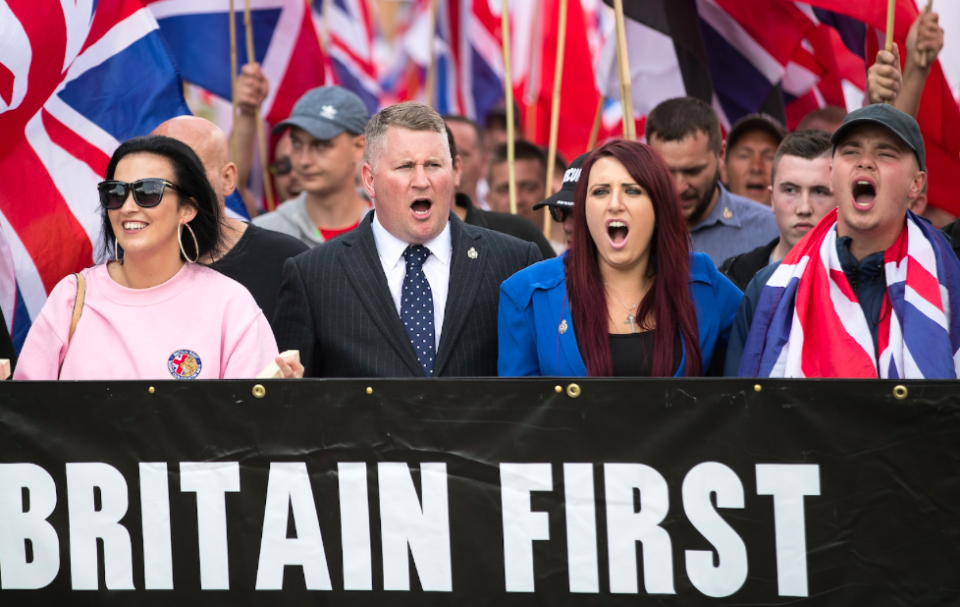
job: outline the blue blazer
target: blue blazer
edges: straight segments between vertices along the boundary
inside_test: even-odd
[[[498,317],[499,347],[499,376],[587,376],[587,370],[576,341],[567,293],[564,255],[538,263],[518,272],[502,284]],[[703,368],[707,369],[717,346],[725,349],[742,295],[737,287],[719,272],[706,254],[693,252],[690,261],[690,293],[696,308]],[[686,346],[676,376],[682,376],[686,363]]]

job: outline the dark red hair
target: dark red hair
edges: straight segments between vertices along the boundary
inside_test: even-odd
[[[689,236],[686,221],[682,215],[673,179],[664,161],[653,149],[643,143],[615,140],[604,145],[590,154],[583,164],[581,177],[576,188],[572,213],[574,224],[572,239],[566,263],[567,287],[573,321],[577,329],[577,340],[590,376],[608,376],[612,374],[606,293],[599,270],[597,247],[591,236],[586,219],[586,201],[590,171],[599,158],[610,157],[619,161],[652,201],[656,224],[652,233],[649,272],[655,277],[636,314],[642,325],[648,317],[654,319],[656,331],[654,340],[652,376],[672,376],[675,371],[673,367],[675,340],[678,330],[686,350],[685,376],[703,375],[703,368],[695,308],[689,292]]]

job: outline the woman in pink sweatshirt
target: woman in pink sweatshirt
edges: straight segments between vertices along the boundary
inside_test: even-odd
[[[86,283],[80,318],[71,337],[70,333],[79,286],[76,275],[67,276],[54,288],[28,334],[16,369],[15,380],[204,379],[252,378],[275,360],[285,376],[302,376],[302,366],[281,360],[271,328],[249,292],[237,282],[194,262],[220,249],[222,209],[195,153],[183,143],[166,137],[151,136],[133,139],[119,146],[108,164],[105,181],[98,185],[102,214],[104,253],[107,262],[82,271]]]

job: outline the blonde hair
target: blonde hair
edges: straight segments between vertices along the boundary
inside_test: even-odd
[[[365,147],[364,162],[370,165],[372,169],[376,169],[377,161],[382,153],[385,143],[387,129],[392,126],[403,128],[413,131],[433,131],[442,137],[449,157],[449,145],[447,141],[445,123],[438,113],[428,106],[418,102],[408,101],[382,109],[370,119],[365,128]]]

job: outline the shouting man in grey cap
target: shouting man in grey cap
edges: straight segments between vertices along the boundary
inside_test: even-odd
[[[926,181],[924,143],[915,119],[891,106],[878,104],[852,111],[833,135],[831,183],[838,209],[829,213],[779,262],[760,271],[747,287],[731,335],[725,370],[727,375],[776,377],[907,378],[957,378],[960,342],[960,264],[943,234],[907,209],[920,194]]]
[[[363,102],[357,95],[339,86],[325,86],[309,90],[295,105],[291,116],[273,129],[275,135],[289,128],[292,147],[292,168],[303,189],[299,196],[280,205],[275,212],[259,216],[254,221],[255,225],[290,235],[312,247],[355,228],[370,207],[356,189],[355,176],[362,163],[365,146],[364,131],[369,115]]]

